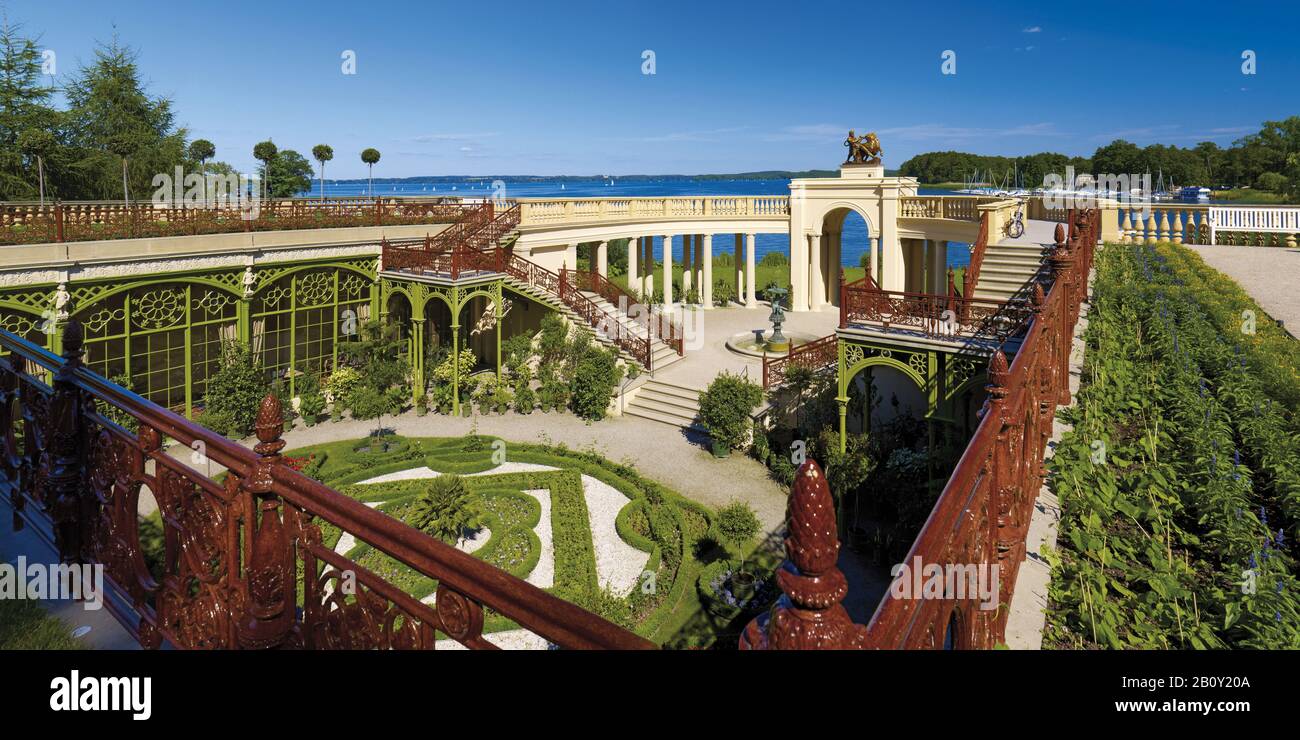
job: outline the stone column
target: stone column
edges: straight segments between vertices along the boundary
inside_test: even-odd
[[[703,269],[704,256],[701,248],[705,235],[699,234],[694,235],[694,245],[693,280],[699,294],[703,293],[704,282]]]
[[[874,280],[879,281],[881,272],[881,268],[879,262],[879,237],[870,237],[868,248],[868,263],[870,266],[870,271]]]
[[[946,294],[947,280],[947,264],[948,242],[944,240],[930,240],[928,252],[929,260],[927,267],[929,275],[929,285],[928,292],[939,294]]]
[[[691,234],[684,234],[682,237],[682,251],[683,281],[682,285],[683,297],[685,301],[685,294],[689,292],[694,284],[692,271],[691,267],[692,263],[692,242],[693,238]]]
[[[831,271],[828,276],[830,283],[831,304],[840,305],[840,274],[842,270],[842,232],[832,232],[829,266]]]
[[[743,235],[737,232],[734,236],[735,241],[733,254],[734,270],[734,289],[735,301],[739,304],[745,303],[744,282],[744,277],[745,273],[742,261],[743,260],[744,248]]]
[[[633,290],[640,290],[640,286],[638,270],[638,252],[640,247],[639,243],[640,237],[630,237],[627,243],[627,283],[629,288]]]
[[[755,234],[745,234],[745,254],[746,262],[745,277],[746,281],[745,304],[748,308],[757,308],[756,296],[755,259]]]
[[[608,241],[603,240],[598,243],[596,251],[596,262],[595,269],[597,273],[603,277],[607,277],[607,256]]]
[[[702,236],[703,252],[699,255],[702,262],[701,285],[700,296],[704,309],[713,309],[712,250],[712,234],[706,234]]]
[[[667,307],[672,305],[673,301],[672,264],[672,235],[663,235],[663,277],[664,281],[663,290],[663,305]]]
[[[654,281],[655,261],[653,257],[654,236],[645,236],[643,242],[644,247],[643,272],[645,279],[645,287],[643,292],[645,297],[645,302],[648,304],[652,303],[652,296],[654,292]]]
[[[810,233],[808,241],[808,259],[807,266],[809,273],[805,300],[802,304],[801,310],[818,310],[824,301],[824,283],[822,267],[822,257],[823,253],[822,234],[818,233]]]

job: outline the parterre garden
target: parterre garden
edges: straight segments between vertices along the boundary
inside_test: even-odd
[[[1060,648],[1300,648],[1300,586],[1296,577],[1298,523],[1300,519],[1300,346],[1236,285],[1180,246],[1160,244],[1131,247],[1110,244],[1099,256],[1088,328],[1083,383],[1076,405],[1062,413],[1073,426],[1058,445],[1049,467],[1063,511],[1049,599],[1044,646]]]
[[[733,545],[726,531],[718,530],[716,513],[645,478],[628,465],[614,463],[593,452],[571,450],[562,445],[500,444],[492,437],[473,435],[460,438],[388,438],[387,450],[372,452],[366,440],[346,440],[299,448],[288,453],[307,475],[409,523],[431,478],[360,483],[373,478],[425,466],[445,476],[457,475],[468,490],[476,526],[486,527],[489,537],[471,554],[524,579],[538,566],[542,548],[536,530],[541,514],[540,501],[524,491],[548,490],[554,559],[553,584],[545,589],[659,643],[673,644],[681,624],[695,620],[704,608],[696,585],[705,566],[749,553],[753,541]],[[592,528],[583,491],[583,475],[611,486],[630,500],[619,510],[615,524],[619,539],[648,556],[630,591],[618,593],[598,582]],[[437,583],[364,543],[345,544],[346,555],[420,599],[433,593]],[[503,450],[509,462],[546,466],[556,469],[489,473],[501,463]],[[489,633],[518,627],[509,620],[489,611],[484,630]],[[344,534],[330,524],[322,524],[323,544],[336,549]],[[694,635],[691,644],[707,644],[708,636]]]

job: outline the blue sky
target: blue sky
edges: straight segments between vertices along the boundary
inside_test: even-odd
[[[888,167],[918,152],[945,149],[1009,155],[1049,150],[1082,155],[1115,138],[1186,145],[1207,139],[1227,144],[1266,121],[1300,114],[1299,6],[1284,1],[1198,7],[1196,3],[812,2],[514,2],[244,2],[81,2],[26,0],[2,4],[9,17],[57,54],[58,82],[91,58],[95,42],[117,35],[140,52],[139,64],[153,91],[174,98],[180,124],[217,145],[218,157],[242,169],[252,168],[251,145],[266,138],[305,154],[318,142],[335,147],[330,177],[364,177],[358,151],[372,145],[384,153],[375,175],[697,173],[832,167],[842,160],[846,129],[879,131]],[[1256,53],[1257,75],[1242,75],[1242,51]],[[940,74],[944,50],[956,52],[956,75]],[[356,75],[341,73],[343,51],[356,52]],[[642,75],[642,51],[655,51],[655,75]]]

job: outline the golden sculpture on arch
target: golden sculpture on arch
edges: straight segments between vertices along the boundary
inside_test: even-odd
[[[862,136],[855,136],[855,131],[851,129],[843,145],[850,149],[845,164],[880,164],[880,157],[882,150],[876,133],[870,132]]]

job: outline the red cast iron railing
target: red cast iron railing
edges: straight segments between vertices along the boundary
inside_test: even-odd
[[[773,609],[750,622],[739,643],[745,649],[990,648],[1004,640],[1010,601],[1021,561],[1032,508],[1043,481],[1043,459],[1056,407],[1069,402],[1069,360],[1073,331],[1086,290],[1099,223],[1094,213],[1070,212],[1070,237],[1059,224],[1050,260],[1052,284],[1047,294],[1036,284],[1031,301],[1033,319],[1011,366],[999,349],[989,365],[989,397],[983,409],[981,422],[903,563],[909,567],[898,574],[867,625],[854,624],[841,604],[847,590],[846,579],[836,565],[839,547],[836,534],[835,505],[822,470],[810,459],[799,468],[788,503],[787,563],[776,575],[785,597]],[[915,579],[917,565],[997,567],[998,599],[989,609],[976,588],[944,593],[940,598],[924,598],[896,579]]]
[[[0,461],[0,489],[15,510],[15,528],[27,523],[54,545],[64,562],[104,565],[108,607],[145,648],[433,648],[439,633],[472,648],[494,648],[483,636],[484,610],[489,608],[561,647],[631,649],[653,647],[647,641],[311,479],[292,469],[282,456],[282,409],[274,394],[264,398],[256,420],[257,444],[252,451],[110,382],[82,365],[83,328],[73,321],[64,329],[62,359],[10,333],[0,331],[0,427],[4,448]],[[346,532],[438,583],[434,604],[421,603],[379,575],[325,546],[321,535],[324,524]],[[163,553],[154,570],[147,566],[139,528],[139,498],[147,488],[162,515]],[[224,482],[214,479],[185,463],[194,453],[227,470]],[[133,433],[100,414],[100,404],[128,414],[138,428]],[[183,454],[174,455],[162,444],[173,439]]]
[[[989,238],[989,225],[990,213],[985,212],[980,221],[980,226],[976,240],[973,245],[970,261],[964,275],[962,293],[964,297],[960,305],[960,309],[964,317],[968,307],[968,300],[973,300]]]
[[[297,229],[416,224],[455,223],[479,205],[449,198],[335,198],[324,200],[314,199],[242,200],[223,205],[192,207],[165,207],[148,202],[56,202],[44,205],[33,203],[0,203],[0,245],[193,235]]]
[[[802,367],[815,370],[835,364],[838,360],[837,335],[832,334],[791,349],[788,354],[770,357],[765,354],[763,358],[762,379],[764,390],[784,385],[787,370],[791,367]]]
[[[680,354],[684,351],[683,333],[680,325],[668,315],[654,313],[654,307],[643,307],[629,294],[594,272],[573,271],[563,267],[558,275],[499,245],[498,241],[519,223],[519,206],[510,202],[508,209],[494,215],[493,204],[488,202],[466,215],[464,219],[434,236],[419,240],[385,240],[381,242],[383,269],[448,275],[453,281],[468,271],[502,273],[519,283],[540,289],[567,307],[648,370],[653,370],[653,345],[656,335]],[[614,308],[613,314],[583,292],[596,292]],[[644,328],[631,331],[622,323],[624,318]]]

